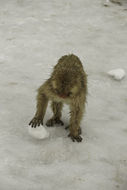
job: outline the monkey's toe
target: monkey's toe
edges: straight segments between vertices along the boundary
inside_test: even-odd
[[[64,122],[58,118],[56,118],[55,121],[56,124],[59,124],[63,126],[64,124]]]
[[[82,137],[80,135],[75,137],[76,136],[74,136],[71,134],[70,134],[67,136],[71,138],[73,142],[78,141],[76,142],[81,142],[82,141]]]

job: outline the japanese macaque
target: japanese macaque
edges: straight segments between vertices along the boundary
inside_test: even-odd
[[[34,117],[30,122],[29,124],[33,127],[40,126],[41,123],[43,126],[43,120],[49,100],[51,101],[51,106],[53,113],[53,114],[52,118],[48,120],[46,124],[48,127],[52,126],[56,124],[64,125],[63,121],[61,119],[61,113],[63,105],[63,103],[68,104],[70,108],[70,122],[68,127],[70,131],[69,137],[74,141],[80,142],[82,141],[80,123],[83,116],[86,101],[87,91],[87,76],[84,70],[81,62],[79,58],[73,54],[69,55],[66,55],[61,57],[58,61],[58,62],[54,68],[50,78],[42,85],[40,87],[38,90],[37,101],[37,110]]]

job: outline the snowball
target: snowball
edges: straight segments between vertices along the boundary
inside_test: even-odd
[[[108,75],[113,77],[114,79],[119,80],[123,79],[125,76],[126,75],[124,70],[119,68],[120,69],[115,69],[108,72]]]
[[[49,137],[49,133],[48,132],[43,126],[38,126],[40,127],[33,128],[30,126],[29,125],[28,130],[29,134],[33,137],[39,139],[44,139],[48,137]]]

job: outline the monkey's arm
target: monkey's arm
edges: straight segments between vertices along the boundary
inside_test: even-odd
[[[75,141],[80,142],[82,141],[82,137],[80,135],[81,131],[80,127],[80,123],[83,115],[85,104],[85,98],[80,96],[76,98],[72,101],[70,108],[71,110],[70,114],[71,113],[69,129],[70,129],[70,131],[69,138],[70,136],[73,141],[77,140]]]
[[[30,121],[29,125],[30,125],[35,128],[36,126],[40,126],[41,123],[43,126],[43,120],[46,110],[48,103],[48,97],[46,95],[45,90],[44,92],[45,86],[46,85],[42,85],[38,90],[37,101],[37,108],[34,118]]]

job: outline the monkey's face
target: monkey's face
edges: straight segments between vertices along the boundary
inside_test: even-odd
[[[64,79],[60,77],[57,78],[52,81],[53,92],[54,90],[55,94],[62,98],[69,98],[73,97],[77,94],[79,90],[77,82],[74,80],[69,80],[71,81],[67,80],[64,76]]]

